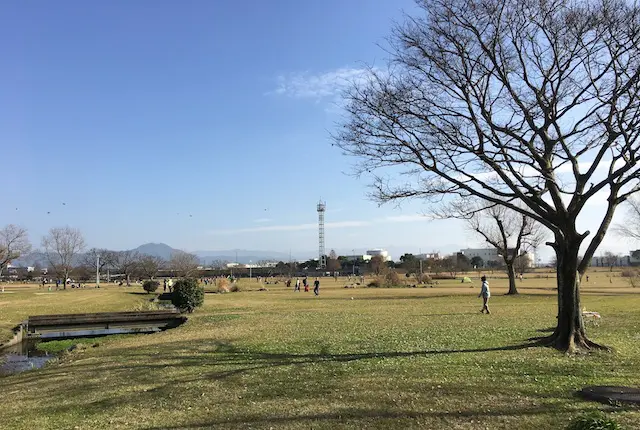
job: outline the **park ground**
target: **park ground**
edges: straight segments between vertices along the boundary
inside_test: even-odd
[[[632,407],[607,405],[584,401],[575,396],[576,390],[588,385],[638,385],[640,370],[640,291],[629,287],[619,273],[597,272],[583,286],[583,306],[602,315],[597,325],[588,322],[588,334],[596,341],[612,347],[614,351],[569,356],[552,349],[528,346],[528,338],[546,335],[555,323],[556,300],[553,276],[530,273],[518,286],[523,295],[506,297],[507,280],[492,278],[491,315],[480,314],[479,283],[476,276],[472,285],[443,280],[435,288],[343,289],[347,281],[322,279],[321,295],[295,293],[281,285],[267,285],[268,291],[259,291],[257,281],[241,280],[242,292],[206,295],[204,306],[196,311],[183,326],[157,334],[102,338],[96,348],[78,349],[39,370],[0,377],[0,429],[192,429],[205,428],[308,429],[362,428],[493,429],[563,429],[571,418],[596,409],[605,411],[628,429],[640,428],[640,410]],[[0,294],[0,337],[6,339],[12,327],[29,315],[145,309],[150,299],[139,286],[47,292],[35,286],[8,285],[5,294]]]

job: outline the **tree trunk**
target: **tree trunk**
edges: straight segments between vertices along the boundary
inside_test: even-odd
[[[509,289],[507,293],[507,295],[515,295],[519,294],[517,290],[516,283],[516,278],[514,266],[513,262],[512,261],[510,262],[506,262],[509,282]]]
[[[557,244],[556,252],[557,258],[558,315],[557,320],[557,326],[553,334],[546,340],[549,344],[557,349],[571,353],[581,350],[600,349],[606,349],[588,339],[585,331],[581,308],[579,287],[580,283],[580,276],[578,272],[578,252],[580,245],[579,240],[575,243],[563,243]]]

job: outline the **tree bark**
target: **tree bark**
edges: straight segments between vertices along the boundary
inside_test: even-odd
[[[514,266],[513,261],[509,262],[506,262],[509,282],[509,289],[507,293],[507,295],[516,295],[520,293],[517,290],[516,283],[516,279]]]
[[[578,252],[580,245],[580,240],[556,244],[557,266],[558,308],[557,326],[553,334],[544,341],[557,349],[571,353],[577,352],[579,350],[608,349],[589,340],[586,334],[582,314],[579,288],[580,284],[580,276],[578,272]]]

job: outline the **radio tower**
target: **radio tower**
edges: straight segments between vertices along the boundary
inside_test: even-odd
[[[326,206],[326,204],[320,200],[317,206],[318,217],[319,237],[319,253],[318,268],[323,269],[326,267],[325,237],[324,234],[324,217]]]

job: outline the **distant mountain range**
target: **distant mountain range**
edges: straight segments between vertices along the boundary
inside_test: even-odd
[[[317,251],[296,252],[292,254],[274,251],[267,251],[245,250],[200,251],[192,252],[200,258],[201,263],[206,265],[215,262],[237,262],[243,264],[268,260],[275,261],[303,260],[317,258]],[[173,253],[181,251],[163,243],[147,243],[133,249],[141,254],[156,256],[169,261]],[[38,265],[45,268],[48,264],[46,256],[43,252],[35,251],[14,262],[15,266],[31,266]],[[408,250],[390,246],[386,248],[395,261],[405,252],[417,253],[417,250]],[[461,249],[459,245],[447,245],[436,249],[444,255]],[[344,249],[336,248],[337,255],[350,255],[355,251],[352,249]],[[366,252],[365,248],[355,249],[356,254],[362,254]],[[76,262],[81,261],[82,255],[76,256]],[[425,248],[422,252],[430,252],[434,250]],[[332,249],[328,248],[327,253]]]

